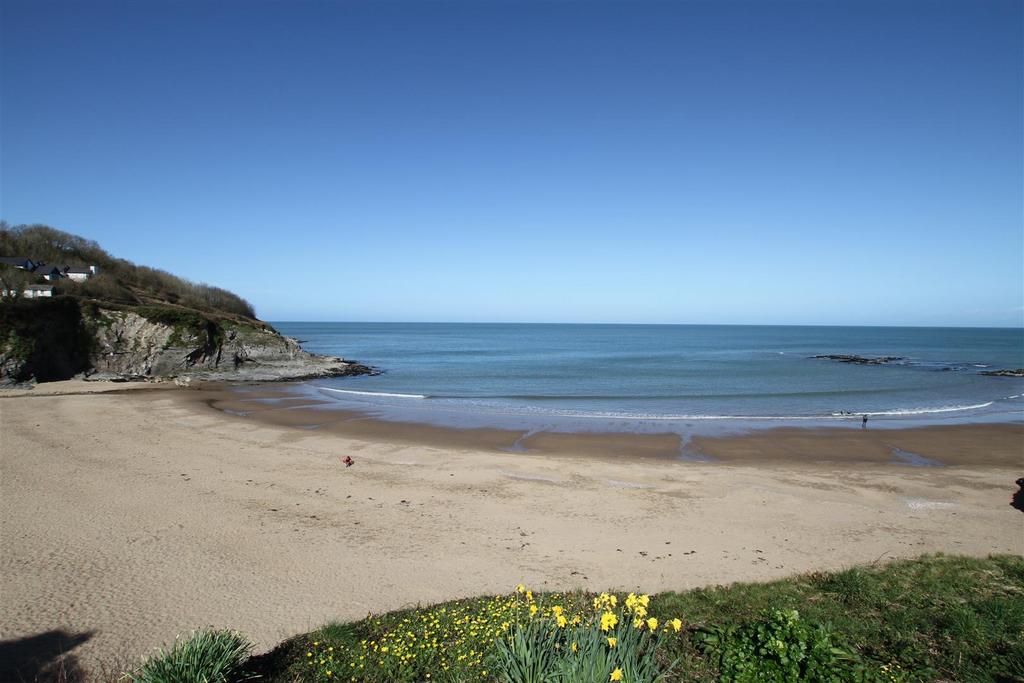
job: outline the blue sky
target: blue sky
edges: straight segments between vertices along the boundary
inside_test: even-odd
[[[3,0],[1,129],[2,217],[12,223],[42,222],[95,239],[115,255],[238,291],[269,320],[339,320],[971,325],[1024,325],[1022,3],[1012,1],[908,2],[68,2]]]

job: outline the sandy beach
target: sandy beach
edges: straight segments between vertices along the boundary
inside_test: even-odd
[[[232,397],[216,390],[63,383],[0,397],[2,636],[8,642],[56,631],[86,669],[132,660],[194,628],[208,625],[240,629],[263,648],[332,620],[347,620],[412,604],[507,591],[520,582],[542,589],[617,588],[651,591],[781,577],[802,572],[939,552],[970,554],[1024,553],[1024,516],[1009,504],[1024,466],[1024,426],[990,425],[879,432],[787,430],[700,441],[698,450],[715,458],[710,464],[663,456],[670,444],[596,435],[538,435],[527,454],[502,451],[517,435],[483,430],[461,433],[340,416],[336,423],[311,429],[301,410],[287,411],[288,419],[224,413]],[[915,468],[892,457],[893,447],[929,457],[944,466]]]

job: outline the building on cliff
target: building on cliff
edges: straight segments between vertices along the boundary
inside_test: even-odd
[[[22,293],[22,297],[28,299],[33,298],[52,297],[54,285],[26,285]],[[14,292],[4,288],[0,293],[3,297],[13,296]]]
[[[32,272],[33,275],[44,278],[47,281],[53,281],[62,278],[64,275],[61,269],[56,266],[46,265],[42,265],[37,267]]]
[[[75,282],[81,282],[86,280],[90,277],[96,275],[98,271],[95,265],[80,267],[63,266],[63,275]]]
[[[0,265],[5,265],[29,272],[48,281],[66,278],[76,282],[82,282],[99,273],[96,265],[80,266],[71,266],[66,264],[58,265],[48,265],[27,257],[15,256],[2,256],[0,260]]]
[[[37,265],[33,260],[27,257],[19,256],[4,256],[0,258],[0,264],[8,265],[17,268],[28,271],[33,271]]]

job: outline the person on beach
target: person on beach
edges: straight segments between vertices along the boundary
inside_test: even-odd
[[[866,428],[868,421],[868,415],[864,414],[862,418],[862,429]]]

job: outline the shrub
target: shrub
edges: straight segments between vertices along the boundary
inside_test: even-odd
[[[50,297],[37,299],[0,300],[0,363],[5,363],[4,373],[10,373],[9,379],[20,383],[34,378],[37,382],[66,379],[88,368],[95,341],[85,326],[80,308],[75,300],[65,297]]]
[[[159,306],[137,306],[129,310],[152,322],[169,326],[196,331],[203,329],[209,321],[201,315],[193,310]]]
[[[856,682],[863,681],[900,680],[890,666],[877,672],[861,664],[856,656],[839,646],[838,638],[819,625],[812,625],[801,619],[797,610],[772,610],[763,614],[762,618],[737,626],[705,630],[699,635],[702,649],[717,657],[721,679],[738,683],[785,683],[791,681]]]
[[[138,303],[138,298],[117,278],[109,273],[101,273],[81,282],[69,280],[58,280],[55,284],[55,293],[96,299],[111,302],[131,304]]]
[[[144,661],[138,670],[126,674],[126,678],[133,683],[231,683],[243,677],[245,663],[253,647],[251,643],[239,634],[231,631],[207,629],[193,632],[188,639],[179,641],[168,651],[161,650]]]

